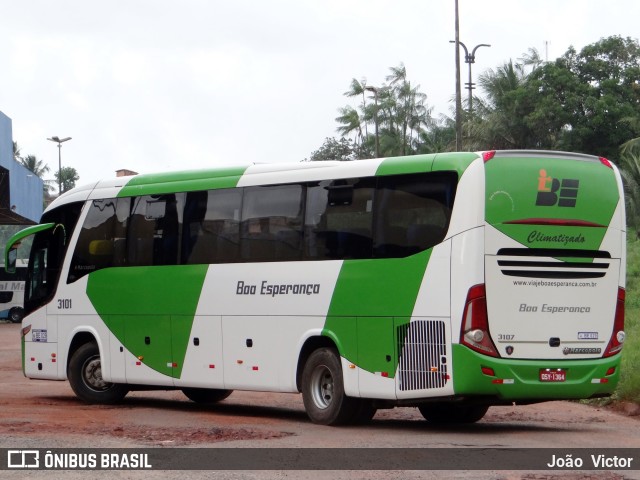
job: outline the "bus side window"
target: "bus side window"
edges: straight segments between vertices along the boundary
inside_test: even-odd
[[[71,283],[94,271],[113,266],[123,266],[125,262],[126,227],[128,219],[130,198],[108,199],[94,200],[91,204],[80,233],[72,259],[67,282]]]
[[[180,219],[178,213],[182,208],[184,194],[170,194],[166,195],[152,195],[133,198],[133,202],[127,238],[127,265],[132,266],[173,265],[177,263],[180,239]]]
[[[380,258],[402,257],[414,254],[437,245],[444,239],[448,226],[457,176],[450,172],[437,172],[417,175],[404,175],[380,177],[376,194],[375,235],[374,256]]]
[[[238,261],[240,251],[239,240],[240,211],[242,200],[243,188],[232,188],[188,193],[185,205],[182,250],[182,263],[189,264],[233,263]]]
[[[259,187],[245,187],[242,214],[241,237],[241,245],[242,259],[247,262],[260,261],[289,261],[300,260],[302,255],[302,247],[304,200],[305,185],[294,184]]]
[[[373,237],[372,233],[374,178],[325,181],[307,187],[307,206],[305,220],[305,258],[312,260],[339,259],[362,259],[371,258],[372,254]]]

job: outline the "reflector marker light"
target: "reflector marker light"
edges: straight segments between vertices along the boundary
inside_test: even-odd
[[[610,367],[607,371],[605,375],[608,376],[612,375],[614,374],[616,369],[614,368],[616,367]]]
[[[253,366],[252,369],[254,371],[258,371],[259,369],[259,367],[257,366]]]
[[[607,383],[610,381],[606,378],[595,378],[591,380],[592,385],[593,384],[602,384]]]
[[[210,364],[209,367],[210,369],[214,369],[215,367],[215,365],[214,364]]]
[[[516,380],[512,379],[495,379],[491,381],[494,384],[514,384]]]
[[[138,361],[136,361],[135,365],[137,366],[141,366],[142,364],[142,362]]]
[[[481,370],[484,375],[495,377],[495,373],[493,369],[488,367],[481,367]]]
[[[494,150],[490,151],[487,151],[482,154],[483,161],[486,163],[487,162],[493,158],[495,157],[496,151]]]
[[[613,169],[613,167],[610,161],[607,159],[603,157],[599,157],[599,159],[601,163],[609,168]]]
[[[379,375],[383,377],[388,378],[389,375],[388,372],[375,372],[376,375]]]

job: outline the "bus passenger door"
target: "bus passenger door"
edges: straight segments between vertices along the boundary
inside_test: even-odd
[[[394,341],[394,317],[357,317],[357,324],[359,381],[360,397],[395,399],[395,383],[393,379],[395,373],[396,357]]]

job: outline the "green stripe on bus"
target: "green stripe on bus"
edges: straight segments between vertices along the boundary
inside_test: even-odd
[[[376,171],[376,176],[404,174],[438,171],[456,171],[460,177],[466,169],[475,159],[479,158],[479,154],[464,152],[465,153],[453,152],[444,153],[420,155],[405,157],[392,157],[384,159]]]
[[[121,190],[118,194],[119,197],[125,197],[141,195],[161,194],[204,190],[211,189],[232,188],[237,186],[238,182],[248,167],[231,167],[206,170],[174,172],[141,175],[133,177]]]
[[[95,309],[110,330],[135,357],[142,357],[141,362],[160,373],[176,378],[180,377],[188,345],[192,325],[208,267],[207,265],[187,265],[183,266],[166,266],[111,268],[98,271],[89,275],[87,294]]]
[[[323,334],[337,340],[341,355],[364,370],[372,372],[387,372],[390,379],[394,376],[398,361],[396,345],[405,339],[395,339],[395,329],[399,326],[398,319],[402,319],[401,323],[406,323],[411,316],[432,250],[430,249],[412,256],[398,259],[346,260],[341,268],[329,309]]]

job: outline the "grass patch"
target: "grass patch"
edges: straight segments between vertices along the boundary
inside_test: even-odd
[[[630,401],[640,403],[640,370],[638,366],[640,362],[640,241],[635,238],[629,237],[627,243],[627,270],[625,312],[625,326],[626,338],[623,350],[621,364],[621,375],[620,382],[614,396],[615,400]]]

